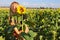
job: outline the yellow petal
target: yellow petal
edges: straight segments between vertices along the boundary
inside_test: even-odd
[[[17,9],[17,13],[22,14],[24,14],[26,12],[26,8],[25,8],[22,6],[18,6]]]

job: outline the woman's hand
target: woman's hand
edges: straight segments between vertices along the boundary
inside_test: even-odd
[[[15,27],[14,29],[15,33],[19,35],[20,34],[24,31],[20,30],[20,31]]]
[[[28,33],[29,31],[28,25],[25,25],[26,30],[25,28],[25,33]]]

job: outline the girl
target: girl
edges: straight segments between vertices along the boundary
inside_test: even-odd
[[[16,14],[16,10],[19,5],[19,3],[17,2],[12,2],[10,6],[10,17],[9,18],[11,27],[12,26],[16,26],[14,25],[18,24],[17,20],[16,20],[13,18],[11,17]],[[29,31],[29,29],[27,25],[25,25],[25,29],[26,27],[25,31],[22,31],[21,27],[19,31],[17,27],[14,27],[14,33],[13,33],[16,38],[16,40],[18,40],[19,35],[23,32],[28,33]],[[22,38],[21,36],[21,40],[25,40]],[[22,26],[22,21],[20,23]]]

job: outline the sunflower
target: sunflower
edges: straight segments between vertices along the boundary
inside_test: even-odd
[[[20,14],[24,14],[26,12],[26,8],[22,6],[19,5],[17,8],[17,13]]]

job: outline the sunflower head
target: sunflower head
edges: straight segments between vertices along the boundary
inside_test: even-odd
[[[26,8],[22,6],[18,6],[17,9],[17,13],[20,14],[24,14],[26,12]]]

